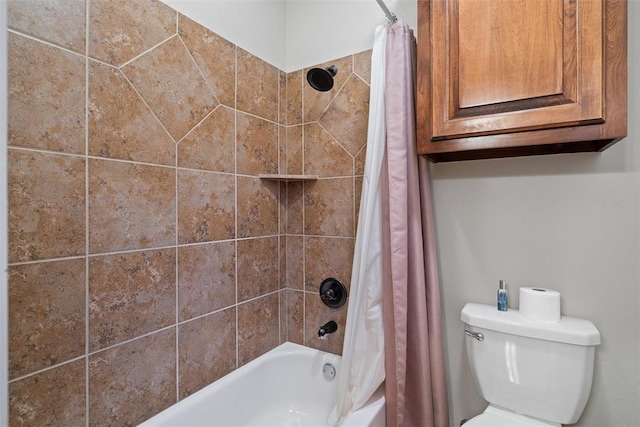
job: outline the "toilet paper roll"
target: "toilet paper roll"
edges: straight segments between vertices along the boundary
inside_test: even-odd
[[[526,287],[522,287],[519,294],[520,314],[529,319],[537,321],[553,322],[557,322],[561,319],[560,298],[560,293],[556,291],[542,288]]]

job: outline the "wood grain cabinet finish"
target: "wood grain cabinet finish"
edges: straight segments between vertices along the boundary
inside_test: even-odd
[[[434,161],[444,161],[603,150],[627,134],[627,0],[418,0],[417,119],[419,152]]]

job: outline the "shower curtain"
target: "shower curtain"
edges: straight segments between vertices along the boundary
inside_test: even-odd
[[[437,264],[427,160],[417,155],[415,125],[415,39],[410,28],[402,22],[397,22],[389,28],[386,55],[386,109],[387,141],[386,160],[383,166],[383,246],[384,313],[387,426],[428,427],[445,427],[449,426]]]
[[[366,162],[355,250],[342,361],[339,378],[337,403],[329,417],[329,425],[335,425],[348,414],[362,407],[386,377],[385,395],[386,399],[387,427],[448,427],[448,412],[437,266],[427,161],[416,155],[415,117],[415,38],[407,25],[400,21],[390,26],[381,26],[376,29],[372,59],[371,90]]]
[[[384,105],[384,93],[385,49],[387,34],[387,27],[383,25],[376,28],[372,58],[370,100],[367,143],[367,148],[352,272],[341,368],[339,372],[338,397],[337,402],[328,419],[329,425],[334,426],[350,413],[363,406],[384,380],[384,341],[382,311],[382,195],[381,178],[386,132]]]

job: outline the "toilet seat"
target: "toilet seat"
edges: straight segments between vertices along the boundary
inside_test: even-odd
[[[561,425],[556,423],[551,423],[545,422],[511,412],[489,405],[483,413],[471,419],[464,423],[463,427],[561,427]]]

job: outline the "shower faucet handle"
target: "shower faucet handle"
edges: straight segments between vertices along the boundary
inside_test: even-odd
[[[339,280],[333,277],[327,278],[320,284],[319,295],[323,303],[327,306],[334,309],[339,308],[346,303],[347,297],[347,290],[344,284]]]
[[[332,301],[336,299],[337,298],[334,290],[332,289],[328,289],[322,296],[321,294],[321,299],[322,299],[326,301]]]

